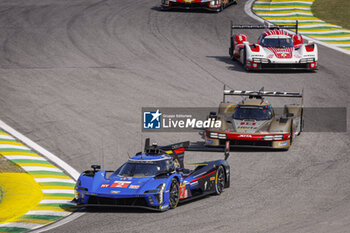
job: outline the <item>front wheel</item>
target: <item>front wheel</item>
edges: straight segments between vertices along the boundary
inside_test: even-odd
[[[225,184],[225,175],[224,170],[222,166],[220,166],[217,171],[216,175],[215,186],[215,193],[218,195],[220,195],[223,191]]]
[[[178,204],[179,200],[179,182],[174,178],[171,183],[169,198],[169,207],[172,209],[176,208]]]

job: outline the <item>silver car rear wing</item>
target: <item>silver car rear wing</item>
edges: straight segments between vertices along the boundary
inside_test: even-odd
[[[302,100],[302,105],[303,107],[303,102],[304,90],[303,88],[301,92],[291,92],[271,91],[265,91],[263,86],[259,91],[235,90],[229,89],[226,89],[226,86],[224,86],[223,95],[223,102],[225,102],[225,96],[230,95],[235,96],[239,96],[258,97],[282,97],[297,98],[301,98]]]

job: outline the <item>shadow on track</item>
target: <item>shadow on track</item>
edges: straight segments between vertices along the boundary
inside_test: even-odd
[[[285,69],[265,70],[261,70],[253,71],[255,70],[250,71],[246,71],[243,67],[239,62],[235,60],[230,60],[232,59],[228,56],[206,56],[209,58],[213,58],[221,62],[223,62],[229,65],[228,69],[231,70],[239,72],[258,73],[272,73],[276,74],[289,73],[308,73],[313,74],[311,73],[316,73],[316,71],[311,70],[296,70],[290,69],[292,70]]]

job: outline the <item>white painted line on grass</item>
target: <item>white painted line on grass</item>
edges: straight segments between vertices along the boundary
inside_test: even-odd
[[[12,136],[0,134],[0,139],[13,140],[14,140],[16,139],[12,137]]]
[[[74,194],[74,190],[72,189],[42,189],[42,192],[46,194],[52,193],[59,194]]]
[[[0,149],[6,149],[4,148],[9,149],[17,149],[30,150],[28,147],[24,146],[17,145],[7,144],[0,144]]]
[[[31,156],[15,155],[5,155],[3,156],[10,160],[19,160],[17,159],[26,160],[33,160],[44,161],[48,161],[45,158],[37,156]]]
[[[64,172],[60,169],[51,167],[35,166],[20,166],[26,171],[47,171],[60,172]]]
[[[58,182],[71,183],[75,184],[75,181],[71,179],[55,178],[35,178],[35,181],[39,183],[46,182]]]
[[[75,203],[73,203],[69,200],[63,199],[45,199],[41,200],[39,204],[48,204],[55,203],[66,204],[70,204],[75,205]]]
[[[38,210],[33,210],[28,212],[27,211],[26,215],[44,215],[59,216],[63,216],[63,217],[67,216],[71,214],[71,212],[59,211],[54,211]]]

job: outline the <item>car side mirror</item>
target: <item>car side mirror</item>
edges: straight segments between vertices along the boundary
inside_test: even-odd
[[[100,169],[101,169],[101,166],[99,165],[91,165],[91,167],[93,170],[95,172]]]

